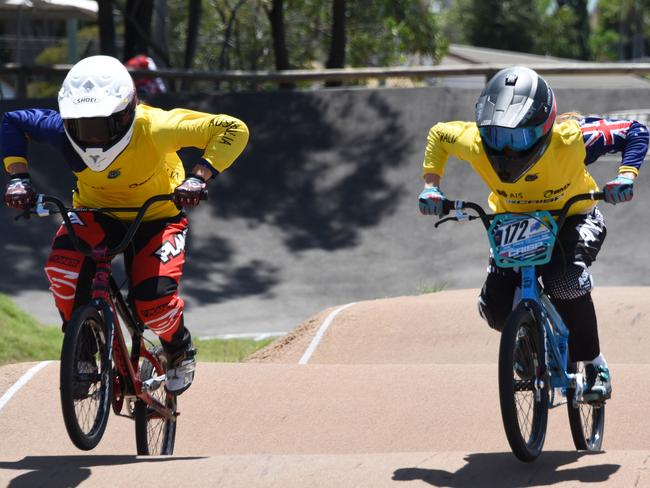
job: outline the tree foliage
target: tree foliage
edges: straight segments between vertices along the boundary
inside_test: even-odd
[[[333,14],[332,3],[319,0],[204,0],[202,19],[194,68],[200,69],[273,69],[276,65],[272,50],[274,43],[269,15],[282,11],[284,23],[282,31],[288,59],[280,64],[298,68],[324,66],[331,52]],[[356,66],[401,64],[409,54],[426,54],[438,60],[446,45],[439,31],[435,16],[430,9],[428,0],[360,0],[343,2],[336,0],[345,6],[346,41],[344,56],[347,65]],[[182,20],[186,14],[186,0],[168,0],[172,29],[171,45],[176,47],[176,52],[171,53],[172,59],[180,59],[182,55],[179,48],[183,46],[188,27]]]
[[[645,58],[650,52],[650,0],[600,0],[593,2],[581,0],[456,0],[452,2],[439,2],[449,7],[443,7],[440,15],[442,32],[451,42],[575,59],[608,61]]]
[[[590,42],[594,60],[607,61],[644,58],[650,51],[650,45],[647,34],[650,30],[650,0],[600,0],[598,4],[598,22]]]
[[[528,52],[535,52],[537,40],[541,33],[541,14],[538,2],[527,0],[459,0],[457,9],[460,8],[461,29],[467,42],[472,45],[498,49]]]

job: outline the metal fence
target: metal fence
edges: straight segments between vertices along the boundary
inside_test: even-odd
[[[170,81],[190,82],[195,81],[227,82],[278,83],[319,82],[338,81],[342,82],[374,79],[381,80],[392,78],[424,79],[466,76],[484,76],[488,79],[497,71],[511,65],[490,64],[474,65],[440,66],[390,67],[307,70],[265,71],[205,71],[162,69],[155,71],[155,76]],[[650,63],[598,63],[552,64],[528,65],[541,75],[650,75]],[[53,81],[61,81],[72,65],[32,66],[9,63],[0,65],[0,79],[6,82],[12,79],[16,98],[25,98],[27,94],[27,84],[34,79]],[[152,71],[136,70],[131,72],[134,79],[152,77]]]

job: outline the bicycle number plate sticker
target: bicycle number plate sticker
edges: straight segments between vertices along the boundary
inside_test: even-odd
[[[496,215],[488,229],[488,235],[494,258],[498,267],[511,267],[537,265],[541,265],[550,261],[557,231],[557,226],[552,216],[548,212],[543,211],[527,214],[511,214],[507,213]]]

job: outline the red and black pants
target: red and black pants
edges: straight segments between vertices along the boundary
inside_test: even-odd
[[[184,303],[177,293],[185,260],[185,247],[188,225],[187,219],[182,213],[175,217],[142,223],[131,243],[124,252],[124,261],[129,287],[129,299],[140,320],[163,340],[169,343],[182,322]],[[95,262],[74,249],[66,228],[63,224],[56,234],[45,269],[57,307],[65,323],[69,320],[74,309],[91,301],[91,282],[95,269]],[[112,247],[119,244],[130,224],[101,214],[82,212],[71,215],[78,238],[90,246],[106,245]]]

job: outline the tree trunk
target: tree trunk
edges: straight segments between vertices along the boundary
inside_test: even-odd
[[[153,11],[153,0],[127,0],[125,22],[124,49],[123,57],[125,61],[138,54],[148,54],[151,35],[151,23]]]
[[[201,0],[190,0],[188,7],[188,21],[186,45],[185,50],[184,63],[183,65],[184,69],[192,69],[193,63],[196,53],[198,36],[200,27],[201,9]],[[181,86],[183,91],[188,91],[191,87],[191,80],[183,80]]]
[[[332,9],[332,37],[330,47],[329,57],[326,66],[328,68],[343,68],[345,64],[346,32],[345,18],[346,8],[346,0],[333,0]],[[328,87],[341,86],[342,81],[329,81],[324,85]]]
[[[184,63],[184,69],[191,69],[193,64],[194,59],[196,52],[199,29],[200,25],[201,11],[201,0],[190,0],[188,10],[188,27]]]
[[[98,18],[100,41],[100,50],[102,54],[115,57],[116,53],[115,32],[113,16],[113,0],[98,0]]]
[[[155,0],[152,22],[152,43],[160,48],[160,50],[165,54],[164,58],[158,55],[152,56],[155,60],[158,66],[170,67],[167,63],[169,59],[169,47],[167,31],[167,19],[168,15],[167,4],[167,0]]]
[[[266,11],[269,19],[273,43],[273,47],[275,63],[275,67],[278,71],[290,69],[289,58],[286,43],[286,38],[284,22],[284,0],[273,0],[271,9]],[[280,89],[291,89],[295,88],[295,83],[279,83]]]

